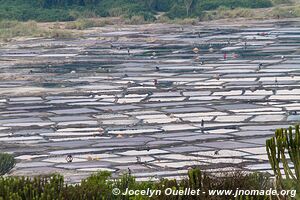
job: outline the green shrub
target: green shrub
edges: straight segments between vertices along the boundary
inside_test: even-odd
[[[127,14],[126,10],[125,9],[120,7],[115,7],[117,8],[112,8],[108,10],[109,16],[113,17],[117,17]]]
[[[266,148],[268,156],[269,161],[275,176],[276,180],[276,185],[278,189],[284,189],[288,190],[292,189],[296,189],[300,192],[300,156],[299,152],[300,144],[300,128],[298,124],[294,127],[290,127],[287,129],[277,129],[274,136],[266,141]],[[298,193],[297,200],[300,196]]]
[[[15,165],[15,160],[13,155],[5,153],[0,153],[0,175],[3,175],[9,172]]]
[[[240,7],[241,8],[261,8],[270,7],[272,6],[272,2],[269,0],[204,0],[200,1],[197,1],[196,8],[198,9],[207,10],[211,10],[216,9],[220,7],[236,8]]]
[[[157,20],[156,21],[156,22],[161,23],[171,23],[171,21],[169,17],[165,15],[161,15],[163,16],[159,16]]]
[[[179,18],[187,17],[186,16],[186,10],[184,6],[183,5],[175,4],[170,10],[167,14],[168,17],[172,19]]]
[[[225,173],[217,177],[209,175],[200,171],[200,169],[193,169],[188,172],[188,177],[181,180],[169,179],[162,179],[158,181],[150,181],[139,182],[132,176],[126,173],[117,179],[112,178],[111,172],[99,172],[92,175],[86,179],[82,180],[80,184],[66,184],[63,177],[57,174],[49,176],[39,176],[30,178],[20,177],[0,177],[0,199],[54,199],[77,200],[104,199],[125,200],[129,199],[138,200],[148,199],[157,200],[166,199],[175,200],[183,199],[190,200],[195,199],[218,200],[229,200],[228,196],[208,196],[208,190],[228,190],[245,189],[249,190],[253,189],[257,189],[261,190],[270,188],[269,181],[269,177],[267,177],[263,174],[246,174],[238,171],[234,171],[230,173]],[[184,199],[180,196],[167,196],[162,193],[163,195],[150,197],[144,196],[125,196],[119,195],[115,196],[111,193],[113,188],[118,188],[121,192],[125,192],[126,189],[133,190],[161,190],[163,191],[168,188],[179,189],[191,188],[196,190],[199,189],[206,192],[206,194],[200,192],[200,196],[184,196]],[[242,200],[263,200],[267,198],[264,196],[243,196],[233,199]]]
[[[216,9],[222,6],[229,8],[235,8],[239,7],[244,8],[256,8],[269,7],[273,4],[285,3],[290,0],[193,0],[189,9],[185,6],[185,1],[181,0],[139,0],[141,1],[133,0],[101,0],[59,1],[41,0],[37,1],[21,0],[0,0],[1,5],[0,8],[0,19],[5,19],[25,21],[31,20],[42,21],[72,21],[80,18],[103,17],[111,16],[116,17],[125,16],[129,18],[142,15],[146,21],[151,21],[154,19],[153,15],[157,12],[166,12],[168,17],[173,19],[176,18],[180,18],[200,16],[203,11]]]
[[[157,0],[156,2],[155,0],[155,5],[152,6],[153,10],[155,10],[159,12],[164,12],[169,11],[174,3],[174,1],[172,0]]]
[[[292,3],[292,0],[271,0],[273,4],[276,4],[274,5],[279,4],[287,4]]]

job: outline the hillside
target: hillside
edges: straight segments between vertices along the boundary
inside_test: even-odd
[[[156,12],[164,12],[166,16],[172,19],[177,18],[194,17],[198,17],[202,15],[203,11],[212,10],[222,7],[226,7],[230,9],[239,7],[244,8],[264,8],[272,6],[279,3],[284,3],[290,0],[0,0],[0,20],[6,19],[24,21],[32,20],[41,21],[69,21],[84,17],[118,17],[120,16],[130,18],[133,16],[143,16],[145,20],[150,21],[155,19]]]

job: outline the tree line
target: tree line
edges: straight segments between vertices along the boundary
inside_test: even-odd
[[[14,19],[24,21],[28,20],[47,21],[66,21],[73,20],[79,17],[89,17],[89,15],[93,15],[94,17],[121,16],[130,18],[135,15],[144,16],[145,20],[153,20],[156,13],[159,12],[164,12],[167,17],[172,18],[176,18],[195,17],[200,16],[203,11],[216,9],[220,7],[225,7],[232,9],[239,7],[244,8],[259,8],[272,6],[274,0],[0,0],[0,19]],[[287,0],[275,0],[278,1],[289,1]]]

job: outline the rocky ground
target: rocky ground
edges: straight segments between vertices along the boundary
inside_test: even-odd
[[[91,29],[82,37],[75,39],[65,39],[59,40],[35,38],[12,42],[0,48],[0,151],[15,153],[18,162],[11,175],[35,175],[56,172],[62,173],[68,182],[77,182],[81,179],[98,170],[107,170],[117,174],[129,171],[140,180],[168,177],[182,178],[190,166],[197,166],[215,172],[228,171],[236,168],[246,170],[255,170],[271,172],[265,149],[265,140],[273,135],[274,129],[294,124],[300,119],[300,35],[299,21],[263,21],[247,23],[208,23],[195,26],[187,25],[156,24],[118,27],[112,26]],[[72,155],[73,162],[66,162],[66,155]]]

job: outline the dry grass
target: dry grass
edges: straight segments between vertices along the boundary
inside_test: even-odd
[[[164,15],[161,16],[154,22],[161,23],[175,24],[186,25],[196,25],[199,21],[199,19],[197,18],[186,18],[182,19],[178,18],[174,19],[171,19]]]
[[[275,18],[281,18],[279,19],[285,18],[289,18],[300,17],[300,5],[294,5],[296,6],[282,7],[276,7],[272,9],[268,14],[267,12],[268,17]]]
[[[22,37],[37,37],[58,38],[68,38],[73,37],[72,33],[68,31],[59,29],[60,28],[55,28],[49,29],[41,26],[36,22],[35,21],[23,22],[14,21],[2,20],[4,21],[0,21],[0,40],[5,41],[9,41],[13,38]]]
[[[45,32],[44,31],[44,30],[39,28],[36,22],[32,21],[27,22],[25,23],[14,21],[9,21],[5,20],[0,22],[0,39],[4,40],[8,40],[11,38],[15,37],[32,36],[36,37],[43,36]]]
[[[102,27],[107,25],[111,25],[114,23],[108,19],[100,18],[102,19],[79,19],[73,22],[70,22],[66,23],[65,28],[68,29],[84,30],[89,28],[96,27]]]
[[[203,16],[201,16],[201,20],[206,21],[213,20],[224,19],[229,18],[227,19],[238,18],[255,18],[255,13],[253,9],[238,8],[234,9],[229,9],[224,7],[220,7],[219,9],[212,11],[205,12]]]
[[[287,3],[270,8],[254,9],[237,8],[235,9],[230,9],[222,7],[216,10],[212,11],[208,11],[204,13],[201,17],[201,21],[207,21],[223,19],[245,18],[246,19],[276,19],[293,18],[300,17],[300,4],[288,4],[287,1],[283,0],[284,1],[278,0],[277,4],[283,3]]]
[[[150,23],[146,21],[145,20],[143,16],[133,16],[129,19],[126,19],[125,22],[125,24],[136,25]]]
[[[183,25],[188,25],[186,24],[195,25],[200,21],[198,19],[194,18],[187,18],[183,19],[176,19],[172,20],[172,23]]]

